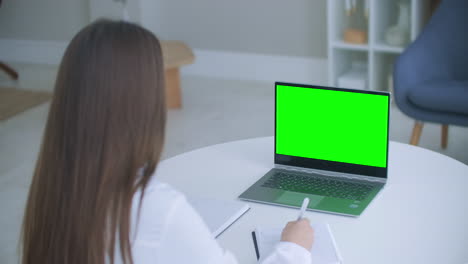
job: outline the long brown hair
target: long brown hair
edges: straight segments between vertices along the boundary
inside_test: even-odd
[[[79,32],[70,43],[61,62],[41,149],[30,189],[23,222],[21,254],[23,264],[37,263],[60,264],[93,264],[114,263],[114,256],[121,257],[124,263],[133,263],[130,234],[131,205],[134,194],[140,189],[143,195],[145,188],[158,163],[163,145],[166,116],[163,63],[160,44],[157,38],[150,32],[135,24],[102,20],[89,25]],[[121,256],[114,254],[120,250]]]

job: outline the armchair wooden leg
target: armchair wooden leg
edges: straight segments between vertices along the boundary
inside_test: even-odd
[[[421,122],[415,121],[410,142],[411,145],[418,145],[419,141],[422,131],[423,125],[425,125]]]
[[[448,125],[444,124],[446,125],[442,125],[441,142],[441,146],[444,150],[445,149],[447,148],[448,136]]]
[[[7,73],[12,79],[17,80],[18,80],[18,73],[13,69],[9,66],[8,65],[1,62],[0,63],[0,69]]]

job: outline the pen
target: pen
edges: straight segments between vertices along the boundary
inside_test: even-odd
[[[308,207],[309,202],[309,198],[305,197],[307,198],[304,198],[302,205],[300,209],[299,215],[297,221],[301,220],[302,219],[307,207]]]

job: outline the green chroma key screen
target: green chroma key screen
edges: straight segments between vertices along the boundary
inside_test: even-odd
[[[387,95],[372,94],[314,88],[308,88],[280,85],[276,85],[276,154],[355,164],[378,167],[386,167],[387,157],[388,117],[389,100]]]

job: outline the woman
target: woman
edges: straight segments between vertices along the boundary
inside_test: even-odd
[[[124,22],[100,21],[86,27],[75,36],[66,51],[60,66],[41,150],[31,186],[26,208],[22,236],[22,263],[79,264],[127,263],[236,263],[235,258],[228,252],[221,249],[210,233],[200,217],[188,203],[183,195],[166,184],[159,182],[153,177],[163,146],[166,117],[163,64],[160,44],[156,37],[148,31],[136,25]],[[282,239],[273,253],[265,259],[263,263],[310,263],[310,248],[312,244],[313,232],[307,220],[289,223],[283,232]]]

